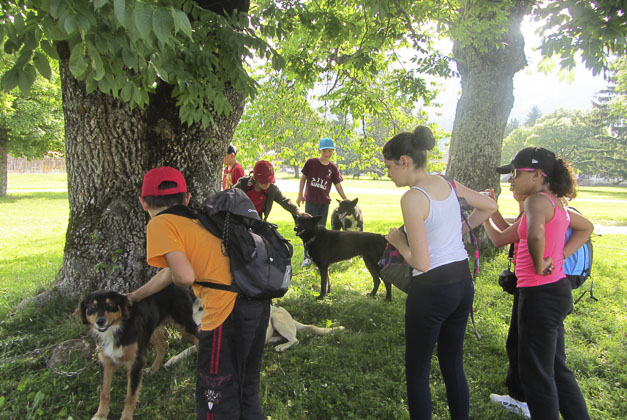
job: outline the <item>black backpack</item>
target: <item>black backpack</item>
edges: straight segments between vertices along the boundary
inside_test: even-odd
[[[230,258],[230,267],[233,280],[231,286],[208,282],[195,282],[202,286],[235,292],[250,298],[265,299],[283,297],[288,290],[292,275],[291,260],[293,249],[292,244],[278,232],[277,226],[266,221],[261,220],[251,200],[241,189],[232,188],[212,195],[204,201],[200,210],[195,210],[183,205],[171,207],[159,214],[168,213],[199,220],[209,232],[221,239],[222,254]]]

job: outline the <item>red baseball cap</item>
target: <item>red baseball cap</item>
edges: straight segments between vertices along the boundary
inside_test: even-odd
[[[274,183],[275,181],[274,170],[272,165],[270,162],[263,160],[257,162],[254,166],[253,173],[257,182],[261,184]]]
[[[187,188],[185,179],[182,173],[175,168],[163,166],[158,168],[153,169],[147,172],[144,177],[142,187],[142,197],[151,196],[157,196],[174,194],[178,193],[187,192]],[[166,181],[176,183],[176,186],[165,189],[159,189],[159,186]]]

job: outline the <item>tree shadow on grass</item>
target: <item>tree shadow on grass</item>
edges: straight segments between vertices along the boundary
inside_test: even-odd
[[[68,200],[68,191],[64,192],[43,192],[21,193],[10,193],[5,196],[0,196],[0,203],[15,203],[25,199],[63,200]]]

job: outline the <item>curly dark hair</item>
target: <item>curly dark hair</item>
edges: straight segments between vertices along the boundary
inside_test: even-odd
[[[572,167],[569,162],[559,156],[555,161],[553,169],[553,174],[546,179],[546,181],[549,185],[549,189],[558,197],[565,197],[571,199],[575,198],[577,194],[577,189],[578,185],[576,176]]]

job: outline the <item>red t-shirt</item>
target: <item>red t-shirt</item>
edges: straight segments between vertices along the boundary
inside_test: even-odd
[[[251,187],[246,193],[253,203],[260,217],[263,218],[263,210],[265,206],[267,199],[267,193],[263,191],[258,191]]]
[[[305,196],[305,201],[314,204],[327,204],[331,202],[330,193],[331,185],[337,184],[344,181],[338,167],[330,161],[328,165],[322,164],[318,158],[310,158],[305,164],[300,172],[307,177]]]
[[[230,170],[228,166],[225,166],[222,181],[222,190],[226,190],[226,189],[230,188],[237,183],[238,179],[244,176],[244,171],[241,165],[236,162],[234,166]]]

